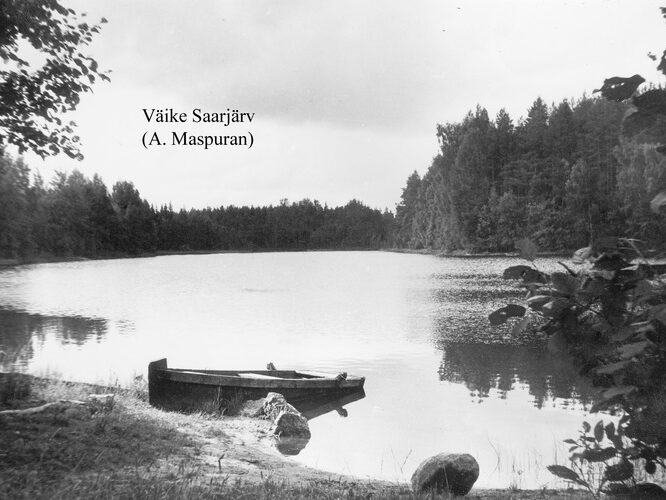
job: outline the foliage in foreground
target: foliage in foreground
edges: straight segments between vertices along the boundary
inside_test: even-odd
[[[96,60],[80,51],[92,41],[94,34],[100,32],[100,25],[89,23],[72,9],[64,7],[56,0],[3,0],[0,4],[0,57],[4,64],[0,72],[0,152],[8,142],[18,147],[20,153],[31,150],[42,157],[64,153],[70,157],[80,159],[79,140],[75,133],[75,122],[61,120],[62,115],[77,108],[81,95],[92,91],[92,86],[98,79],[109,80],[108,73],[100,70]],[[27,47],[39,53],[45,59],[40,64],[34,64],[35,57]],[[106,19],[102,18],[100,24],[107,23]]]
[[[540,329],[549,335],[551,347],[562,356],[571,356],[583,373],[604,390],[591,411],[607,410],[613,415],[621,415],[619,421],[606,424],[600,421],[592,428],[588,422],[583,422],[583,431],[577,440],[569,439],[571,463],[578,471],[558,465],[548,467],[553,474],[587,488],[595,496],[601,492],[647,494],[636,481],[636,473],[641,471],[650,475],[666,467],[666,265],[656,265],[646,257],[664,258],[664,219],[662,210],[666,205],[666,185],[655,185],[649,204],[650,217],[645,219],[644,226],[652,225],[650,240],[657,247],[649,252],[640,247],[644,242],[629,238],[593,238],[593,231],[589,232],[591,245],[575,252],[573,262],[581,267],[575,271],[562,263],[564,271],[547,274],[528,266],[514,266],[504,271],[504,278],[521,280],[527,292],[527,307],[544,322]],[[622,120],[621,139],[652,145],[655,155],[662,155],[659,175],[666,175],[664,166],[666,115],[666,88],[652,88],[639,93],[639,86],[646,81],[640,75],[607,78],[598,92],[610,101],[631,103],[630,111]],[[490,323],[501,323],[512,317],[523,317],[527,310],[522,306],[513,304],[491,313]],[[535,259],[537,247],[530,241],[524,238],[515,245],[530,262]],[[602,472],[595,485],[583,476],[593,469],[594,464],[602,464]],[[656,68],[666,76],[666,49]],[[514,328],[519,331],[526,326],[529,318],[525,317]],[[666,7],[661,7],[661,14],[666,20]],[[622,182],[632,181],[628,175]],[[664,491],[654,486],[665,497]]]
[[[561,272],[543,273],[535,266],[517,265],[504,270],[504,278],[518,280],[527,293],[526,307],[512,303],[489,315],[491,323],[500,324],[513,317],[523,317],[515,326],[516,332],[525,327],[534,314],[543,320],[539,330],[549,335],[550,348],[560,356],[571,356],[583,374],[603,390],[599,400],[591,411],[605,410],[621,416],[617,424],[598,422],[590,436],[591,426],[586,422],[579,440],[569,440],[572,463],[577,464],[578,472],[563,466],[553,466],[549,469],[558,476],[598,492],[603,488],[615,490],[634,482],[635,468],[654,475],[658,467],[666,468],[666,286],[666,268],[662,265],[651,265],[640,251],[636,241],[620,238],[605,238],[575,253],[572,261],[581,266],[575,270],[564,264]],[[602,477],[594,489],[583,476],[583,464],[605,463]],[[536,245],[526,240],[518,242],[523,256],[532,261],[536,255]]]

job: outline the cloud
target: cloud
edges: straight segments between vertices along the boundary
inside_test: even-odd
[[[435,16],[425,26],[419,11],[404,3],[333,2],[293,2],[276,4],[272,2],[199,2],[185,11],[182,2],[120,2],[105,4],[109,11],[94,3],[95,13],[106,16],[110,23],[104,27],[103,41],[94,46],[105,66],[114,68],[114,76],[137,86],[156,86],[169,91],[191,105],[225,108],[230,106],[254,110],[265,116],[304,122],[327,122],[353,127],[378,126],[391,128],[411,123],[428,104],[422,96],[434,93],[430,79],[435,48],[430,36],[440,34]],[[82,7],[90,11],[90,3]]]
[[[104,16],[109,20],[90,48],[102,68],[112,68],[112,83],[97,86],[93,95],[86,96],[75,116],[84,145],[85,162],[78,165],[58,157],[47,162],[48,169],[78,167],[89,175],[98,171],[109,185],[119,179],[134,180],[143,195],[153,203],[173,202],[175,206],[276,203],[281,198],[317,198],[326,203],[343,203],[354,196],[378,207],[393,207],[408,175],[415,169],[425,172],[435,152],[434,124],[459,120],[479,103],[492,115],[504,106],[516,121],[538,95],[551,102],[589,92],[610,75],[650,74],[655,65],[644,54],[663,50],[663,23],[658,10],[660,1],[648,0],[628,7],[625,1],[506,0],[502,2],[473,0],[425,0],[420,2],[343,0],[338,1],[200,0],[192,2],[169,0],[62,0],[93,20]],[[256,113],[253,129],[257,136],[257,146],[248,152],[145,151],[138,140],[148,127],[141,111],[143,107],[169,107],[188,112],[196,106],[208,111],[225,111],[228,107]]]

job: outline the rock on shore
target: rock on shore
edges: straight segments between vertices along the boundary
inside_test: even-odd
[[[412,476],[412,488],[415,493],[426,493],[434,490],[438,493],[449,492],[455,495],[466,495],[471,489],[479,475],[479,466],[474,457],[468,454],[456,454],[442,453],[427,459],[420,464]]]

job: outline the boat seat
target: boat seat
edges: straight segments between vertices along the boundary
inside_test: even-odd
[[[267,375],[255,373],[238,373],[238,376],[242,378],[246,378],[267,379],[282,379],[279,377],[269,376]]]

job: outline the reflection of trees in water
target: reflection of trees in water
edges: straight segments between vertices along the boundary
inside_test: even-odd
[[[34,352],[33,339],[43,342],[50,333],[63,344],[71,343],[80,345],[91,339],[99,340],[106,335],[108,328],[107,320],[81,317],[70,317],[48,316],[21,312],[0,308],[0,350],[4,351],[6,358],[13,359],[16,364],[21,365],[33,358]]]
[[[544,338],[538,338],[529,327],[520,335],[511,334],[513,322],[497,326],[490,326],[487,314],[522,294],[519,290],[506,286],[506,282],[497,276],[460,274],[460,276],[447,275],[442,277],[431,294],[437,305],[437,313],[432,319],[434,343],[442,351],[443,356],[439,372],[441,379],[464,384],[480,398],[488,397],[491,392],[496,392],[503,398],[518,385],[525,384],[533,398],[535,406],[542,407],[545,401],[559,398],[564,406],[573,401],[589,403],[595,393],[589,382],[578,375],[576,370],[568,360],[555,358],[545,351]]]
[[[507,345],[463,344],[441,342],[438,347],[444,352],[439,371],[441,380],[463,383],[480,398],[488,397],[492,389],[497,391],[503,399],[518,383],[527,385],[537,407],[541,408],[545,401],[558,398],[580,402],[586,404],[592,401],[595,391],[592,386],[577,374],[573,366],[565,360],[555,358],[541,349],[534,347]],[[568,402],[563,400],[562,404],[566,406]]]

